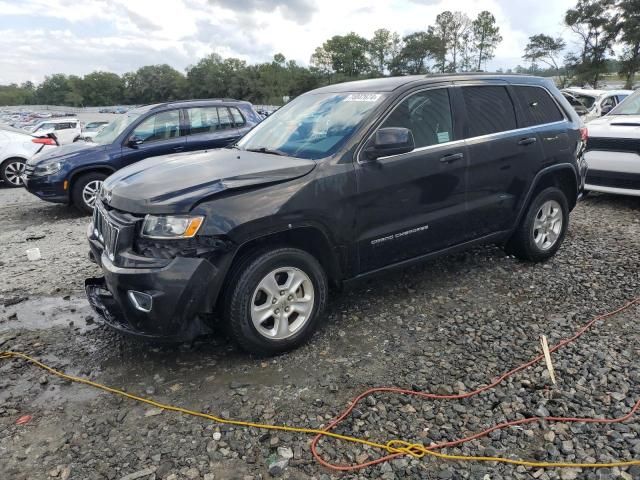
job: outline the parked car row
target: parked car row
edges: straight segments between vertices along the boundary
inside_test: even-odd
[[[301,95],[264,119],[248,102],[227,99],[182,101],[133,108],[107,125],[90,125],[98,131],[90,139],[40,153],[28,161],[23,176],[27,190],[46,201],[72,204],[93,216],[87,232],[92,259],[101,266],[105,277],[85,281],[90,305],[114,328],[135,336],[184,340],[211,330],[213,318],[222,320],[237,343],[252,353],[273,354],[297,347],[313,334],[327,301],[329,285],[341,285],[414,262],[484,243],[497,243],[522,260],[543,261],[554,255],[563,242],[571,212],[581,195],[588,190],[633,194],[640,191],[640,91],[624,99],[626,92],[559,91],[550,80],[523,76],[478,74],[429,77],[421,76],[379,79],[333,85]],[[586,109],[581,118],[575,107],[581,105]]]
[[[481,243],[498,243],[523,260],[542,261],[553,256],[563,242],[571,212],[582,191],[587,170],[583,155],[586,133],[580,118],[550,80],[529,77],[486,75],[419,76],[378,79],[332,85],[299,96],[257,125],[230,148],[153,157],[130,165],[108,176],[94,201],[93,218],[87,233],[93,260],[102,267],[104,278],[86,280],[87,298],[109,325],[123,332],[147,338],[189,339],[210,329],[217,318],[243,348],[251,353],[272,354],[295,348],[311,336],[318,325],[327,302],[330,285],[340,285]],[[180,108],[187,122],[186,145],[204,122],[190,112],[198,105],[186,103],[159,109]],[[118,136],[120,145],[136,144],[135,125]]]
[[[234,100],[205,100],[164,103],[144,106],[131,110],[106,125],[98,126],[99,131],[91,135],[91,141],[82,141],[63,146],[53,152],[35,157],[28,162],[25,171],[25,186],[33,194],[46,201],[70,204],[89,214],[92,210],[103,180],[116,171],[139,160],[173,153],[218,148],[234,143],[261,120],[250,103]]]

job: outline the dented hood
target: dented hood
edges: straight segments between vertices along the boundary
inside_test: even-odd
[[[315,166],[315,161],[269,154],[231,149],[222,149],[149,158],[117,171],[104,182],[102,193],[102,200],[113,208],[132,213],[186,213],[197,203],[219,193],[229,190],[282,182],[303,176],[312,171]]]

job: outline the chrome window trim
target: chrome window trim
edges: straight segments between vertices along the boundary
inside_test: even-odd
[[[406,96],[402,97],[384,117],[370,135],[367,136],[360,144],[356,152],[356,162],[361,165],[371,161],[362,161],[360,157],[364,147],[375,133],[402,101],[415,94],[430,90],[442,88],[451,88],[469,86],[502,86],[506,88],[510,85],[512,86],[533,87],[543,89],[551,98],[555,103],[563,117],[563,120],[509,130],[463,139],[417,148],[410,152],[394,155],[379,157],[378,160],[381,160],[405,156],[442,146],[447,146],[465,142],[478,140],[484,141],[493,137],[509,133],[512,133],[560,124],[570,121],[562,107],[548,89],[544,86],[518,83],[502,83],[498,84],[477,83],[457,84],[443,86],[441,85],[409,92]]]

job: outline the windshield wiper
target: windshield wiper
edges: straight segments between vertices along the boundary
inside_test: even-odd
[[[259,147],[261,148],[249,149],[245,149],[246,151],[276,155],[281,156],[288,156],[287,154],[279,150],[275,149],[269,149],[265,147]]]

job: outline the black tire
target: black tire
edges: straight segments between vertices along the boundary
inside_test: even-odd
[[[83,213],[87,214],[91,214],[93,210],[93,205],[89,205],[85,200],[83,196],[83,192],[86,186],[93,182],[102,182],[107,178],[106,174],[98,172],[91,172],[81,176],[74,181],[71,192],[71,199],[74,206]]]
[[[249,255],[240,261],[230,274],[228,287],[224,296],[224,317],[228,331],[235,342],[245,351],[262,356],[279,354],[293,349],[305,343],[316,330],[327,303],[328,285],[326,274],[317,260],[307,252],[293,248],[274,248],[267,250],[261,250]],[[254,325],[251,316],[251,310],[254,297],[260,283],[270,272],[287,267],[291,267],[301,270],[310,280],[313,287],[313,306],[310,315],[297,331],[287,338],[281,339],[266,338]]]
[[[14,173],[15,165],[18,164],[22,165],[23,169],[26,162],[24,159],[16,158],[9,158],[3,162],[0,166],[0,176],[4,182],[5,187],[16,188],[23,187],[24,185],[23,181],[20,178],[19,183],[14,183],[16,182]]]
[[[565,237],[569,222],[569,214],[568,203],[565,194],[559,189],[555,187],[550,187],[539,192],[531,202],[520,224],[509,241],[506,246],[506,251],[511,254],[522,260],[537,262],[542,262],[552,257],[558,251]],[[560,207],[562,215],[562,225],[558,236],[553,245],[545,249],[540,248],[534,240],[534,222],[543,204],[551,200],[557,202]]]

